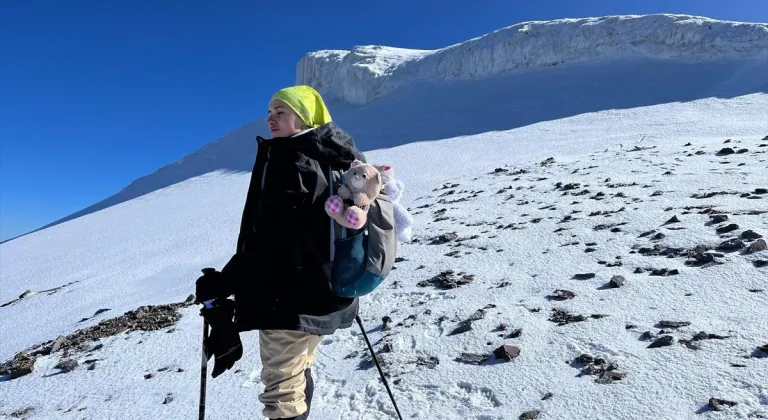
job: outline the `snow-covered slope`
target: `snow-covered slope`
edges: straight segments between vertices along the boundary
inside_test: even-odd
[[[709,99],[579,115],[512,130],[410,145],[368,153],[372,161],[393,163],[406,185],[406,204],[415,212],[417,241],[401,247],[402,261],[381,289],[363,299],[361,315],[384,363],[405,418],[478,419],[516,419],[523,411],[540,410],[539,419],[591,418],[630,419],[721,419],[768,415],[768,367],[758,347],[768,343],[768,282],[759,262],[767,259],[767,253],[724,252],[719,264],[703,268],[687,265],[681,253],[699,245],[712,248],[749,230],[768,237],[768,197],[757,189],[768,187],[767,122],[768,94],[755,94],[729,99]],[[146,305],[184,301],[201,267],[222,265],[232,252],[248,176],[217,171],[1,245],[0,306],[29,290],[37,292],[0,309],[0,361],[17,352]],[[0,384],[0,416],[39,419],[185,419],[195,417],[198,399],[201,321],[195,307],[185,307],[177,324],[156,331],[119,333],[84,346],[38,357],[33,373]],[[312,419],[391,419],[393,412],[375,370],[370,368],[360,334],[351,328],[324,339],[314,369],[316,388]],[[234,370],[208,383],[207,410],[209,419],[259,418],[259,363],[257,334],[244,333],[245,354]],[[626,376],[610,384],[595,383],[596,376],[578,376],[584,366],[574,360],[583,354],[605,359]],[[463,353],[486,355],[501,344],[517,345],[522,351],[512,362],[478,366],[457,361],[470,358]],[[471,283],[444,291],[422,283],[449,270],[474,276]],[[659,336],[661,328],[676,341],[673,346],[649,350],[644,331]],[[559,307],[589,319],[560,327],[549,319]],[[714,397],[738,403],[726,412],[709,412],[708,401]],[[681,345],[701,331],[728,338],[691,341],[698,351]],[[604,289],[613,275],[623,275],[628,282],[622,289]],[[71,373],[54,366],[65,356],[80,363]],[[566,301],[551,300],[556,289],[572,290],[577,297]],[[466,333],[453,331],[479,309],[483,309]],[[711,224],[707,208],[729,216],[724,224]],[[675,329],[657,326],[662,320],[692,323]],[[648,274],[660,269],[679,270],[677,275],[662,277]],[[733,223],[740,225],[735,231],[719,234],[715,230]],[[382,317],[392,317],[391,331],[382,331]],[[653,256],[655,246],[678,257]],[[740,153],[718,157],[723,146]],[[446,244],[432,245],[433,240],[448,233]],[[575,274],[595,273],[595,277],[577,281]],[[664,225],[674,215],[681,222]]]
[[[757,348],[768,344],[768,251],[746,253],[746,247],[759,243],[749,231],[768,238],[768,85],[765,52],[765,25],[727,23],[688,17],[653,16],[529,23],[530,47],[526,63],[536,63],[566,35],[605,43],[605,56],[582,51],[589,60],[569,59],[556,66],[527,67],[502,74],[432,74],[402,90],[397,81],[414,68],[446,60],[443,68],[455,68],[450,51],[505,48],[511,28],[437,52],[373,48],[369,69],[358,70],[369,78],[350,96],[379,99],[364,105],[329,99],[334,119],[356,136],[371,161],[393,164],[406,185],[405,204],[414,212],[416,241],[400,247],[401,261],[381,289],[362,299],[362,318],[388,373],[402,412],[408,419],[485,420],[517,419],[524,411],[540,410],[539,419],[727,419],[768,417],[768,355]],[[0,418],[59,419],[188,419],[197,416],[201,325],[196,306],[178,306],[179,317],[138,307],[185,301],[202,266],[221,267],[233,252],[254,151],[253,137],[262,125],[257,120],[133,184],[123,192],[65,222],[0,245],[0,363],[43,342],[47,350],[36,359],[33,372],[12,380],[0,377]],[[353,328],[323,339],[313,372],[316,384],[312,419],[389,419],[395,416],[358,331]],[[244,332],[245,355],[233,370],[207,382],[208,419],[260,418],[258,335]],[[518,346],[521,354],[510,362],[473,366],[471,353],[484,357],[502,344]],[[328,72],[344,73],[346,52],[316,53]],[[737,238],[747,238],[741,248],[712,258],[701,253]],[[328,93],[346,90],[315,67],[311,71]],[[429,281],[468,275],[468,284],[442,290]],[[558,308],[587,319],[560,326],[553,317]],[[738,403],[722,412],[711,412],[707,403],[713,397]],[[667,37],[628,37],[654,26]],[[672,336],[673,346],[647,348],[659,336]],[[613,290],[605,286],[617,274],[627,283]],[[583,354],[606,361],[598,364],[575,361]],[[56,367],[62,358],[77,361],[75,369]],[[576,296],[562,301],[556,290],[570,290]],[[111,319],[92,342],[93,327]],[[689,255],[714,264],[686,264]],[[385,315],[394,320],[386,331],[381,321]],[[635,40],[623,48],[609,40]],[[660,326],[661,321],[684,322],[675,326]],[[718,154],[728,146],[734,153]]]
[[[318,87],[328,99],[333,118],[351,133],[363,149],[370,150],[395,146],[417,141],[431,140],[503,130],[601,110],[626,109],[713,97],[727,98],[768,91],[768,24],[727,22],[691,16],[655,15],[573,19],[519,24],[464,43],[434,51],[411,50],[377,46],[356,48],[353,52],[329,51],[310,53],[298,63],[297,81]],[[257,119],[173,163],[140,178],[115,195],[51,224],[55,225],[212,171],[250,171],[255,150],[254,136],[267,134],[265,121]]]
[[[672,59],[698,62],[720,59],[768,58],[768,23],[748,23],[721,21],[698,16],[659,14],[660,15],[618,16],[519,23],[462,43],[437,50],[411,50],[378,46],[362,46],[349,51],[334,50],[309,53],[298,64],[297,77],[298,82],[312,85],[351,104],[368,104],[406,85],[458,79],[478,79],[514,70],[549,66],[600,59],[635,58]]]

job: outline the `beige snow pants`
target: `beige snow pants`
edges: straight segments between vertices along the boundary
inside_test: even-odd
[[[308,407],[305,398],[306,380],[305,369],[310,368],[314,360],[315,351],[322,337],[298,331],[282,330],[259,330],[260,356],[262,363],[261,379],[265,388],[259,399],[264,406],[263,415],[271,419],[290,418],[306,413]]]

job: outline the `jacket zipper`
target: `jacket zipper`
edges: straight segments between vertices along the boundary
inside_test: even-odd
[[[261,186],[261,188],[262,194],[264,189],[266,179],[267,169],[269,161],[271,150],[271,146],[268,146],[266,153],[266,159],[262,175]]]

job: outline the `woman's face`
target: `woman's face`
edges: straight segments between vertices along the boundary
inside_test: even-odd
[[[280,137],[289,137],[301,131],[304,127],[304,123],[292,109],[281,100],[276,99],[270,103],[268,115],[268,123],[271,134],[273,138]]]

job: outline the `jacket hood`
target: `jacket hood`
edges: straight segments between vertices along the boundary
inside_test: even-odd
[[[322,165],[331,167],[335,169],[348,169],[355,159],[365,162],[363,154],[358,151],[352,137],[333,122],[331,122],[292,137],[268,139],[258,136],[259,144],[267,144],[274,148],[288,148],[305,155],[309,158],[317,161]]]

